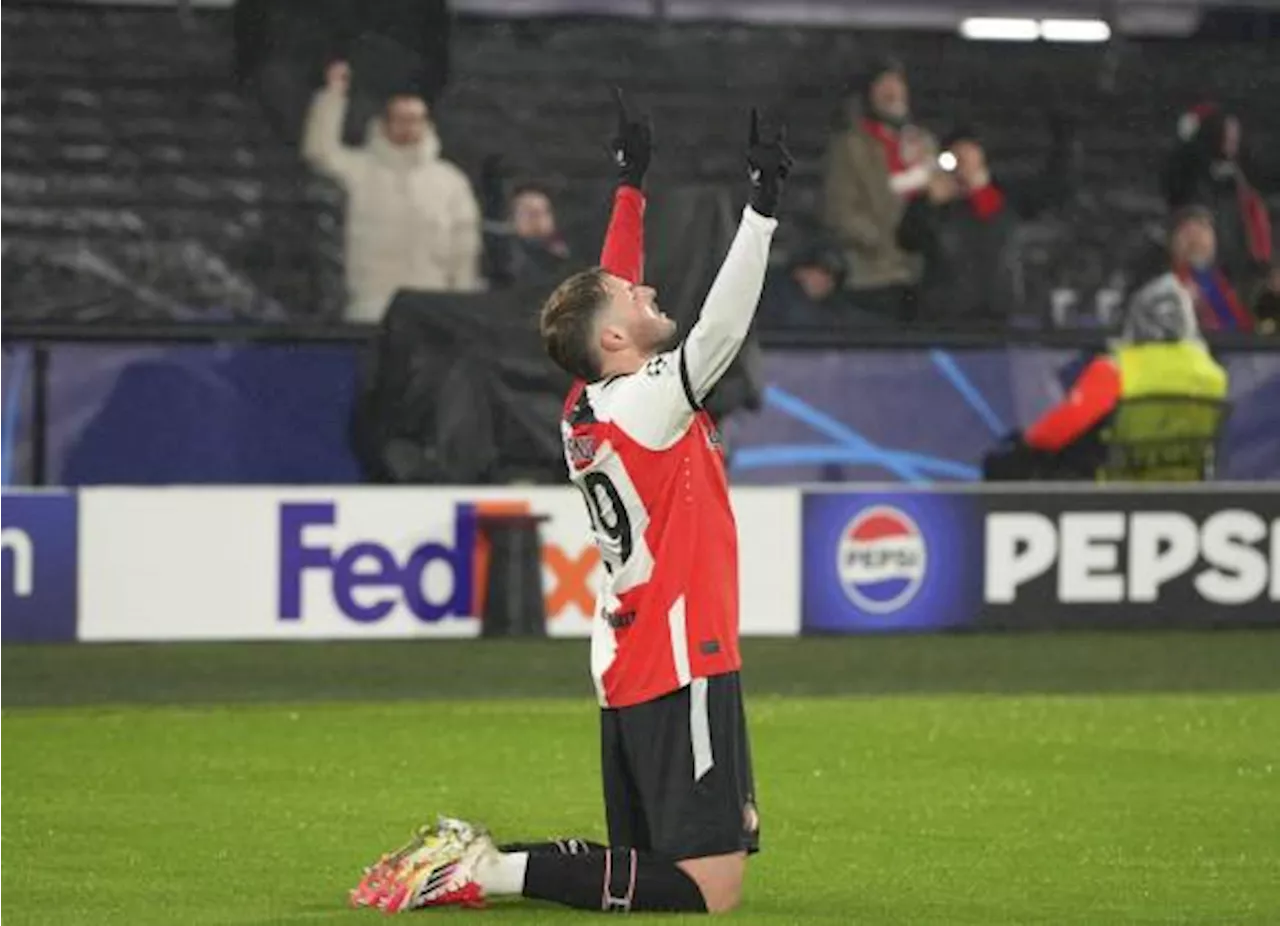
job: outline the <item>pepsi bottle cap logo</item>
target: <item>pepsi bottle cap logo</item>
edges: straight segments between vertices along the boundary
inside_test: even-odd
[[[837,574],[845,594],[853,604],[865,612],[873,614],[889,614],[899,610],[913,599],[922,585],[927,570],[927,546],[924,536],[915,521],[899,509],[888,505],[877,505],[858,512],[843,528],[837,550]]]

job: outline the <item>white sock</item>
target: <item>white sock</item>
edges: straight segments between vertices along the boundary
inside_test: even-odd
[[[519,852],[505,853],[497,852],[488,854],[478,865],[476,871],[476,880],[488,896],[521,895],[524,889],[525,875],[528,862],[528,852]]]

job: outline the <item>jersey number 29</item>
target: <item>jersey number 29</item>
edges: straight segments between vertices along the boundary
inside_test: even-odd
[[[581,484],[593,529],[599,534],[606,536],[611,542],[609,552],[617,551],[617,565],[621,566],[630,558],[633,545],[630,520],[620,494],[608,476],[599,472],[592,472],[583,477]],[[609,556],[603,557],[607,571],[614,571]]]

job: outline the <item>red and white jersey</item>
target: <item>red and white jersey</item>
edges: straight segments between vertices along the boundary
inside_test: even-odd
[[[582,491],[606,572],[593,623],[592,670],[602,706],[621,707],[652,700],[703,678],[738,670],[741,664],[738,642],[738,543],[718,434],[701,401],[727,369],[746,336],[761,292],[774,221],[748,210],[696,324],[678,349],[654,356],[637,372],[574,387],[566,403],[562,431],[571,480]]]

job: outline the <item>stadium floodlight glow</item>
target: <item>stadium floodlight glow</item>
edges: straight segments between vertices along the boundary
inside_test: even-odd
[[[1102,20],[1046,19],[1040,22],[1040,34],[1044,40],[1058,42],[1107,42],[1111,36],[1110,26]]]
[[[974,17],[965,19],[960,23],[960,33],[964,38],[972,40],[1014,41],[1036,41],[1040,36],[1039,24],[1033,19],[1010,18]]]

